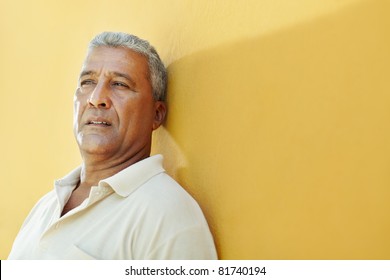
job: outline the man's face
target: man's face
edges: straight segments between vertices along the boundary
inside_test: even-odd
[[[156,102],[153,97],[151,84],[149,80],[149,70],[146,58],[137,53],[125,48],[97,47],[89,52],[82,68],[74,101],[74,133],[82,155],[89,154],[111,159],[120,163],[132,157],[145,157],[150,154],[151,134],[161,123],[165,116],[165,105],[161,102]]]

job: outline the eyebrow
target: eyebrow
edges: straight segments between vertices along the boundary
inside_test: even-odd
[[[135,86],[136,84],[134,80],[128,75],[124,73],[114,71],[107,73],[111,76],[118,77],[126,78],[125,79],[129,81],[132,86]],[[85,70],[81,72],[79,76],[79,79],[84,76],[92,75],[92,76],[96,74],[96,72],[91,70]]]
[[[80,78],[87,75],[92,75],[95,73],[92,71],[83,70],[80,74],[79,77]]]

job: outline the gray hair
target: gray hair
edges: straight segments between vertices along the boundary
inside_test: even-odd
[[[114,47],[124,47],[136,52],[146,57],[148,61],[150,79],[152,87],[153,92],[153,96],[156,101],[165,101],[166,97],[167,81],[167,71],[157,52],[153,46],[149,42],[138,37],[134,35],[129,34],[120,32],[103,32],[94,37],[89,44],[88,48],[90,49],[101,46]]]

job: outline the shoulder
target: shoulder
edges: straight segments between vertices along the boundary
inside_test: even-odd
[[[131,202],[137,204],[137,235],[138,237],[133,246],[137,248],[136,252],[143,252],[135,257],[142,259],[211,259],[216,258],[216,255],[212,237],[206,220],[198,204],[175,180],[165,173],[160,173],[152,178],[135,191],[131,196],[133,196]]]
[[[39,199],[31,210],[24,222],[22,226],[22,228],[26,226],[33,219],[35,223],[37,219],[41,221],[47,219],[47,217],[51,217],[52,214],[56,207],[57,203],[56,195],[54,190],[51,191],[44,195]]]
[[[56,205],[57,199],[57,198],[56,194],[54,190],[52,190],[41,197],[36,203],[32,209],[31,212],[38,211],[40,210],[43,211],[48,208],[50,208],[55,205]]]
[[[169,215],[172,217],[185,217],[188,219],[195,220],[199,219],[203,220],[203,215],[198,204],[190,194],[170,176],[164,172],[156,175],[149,180],[133,194],[137,196],[143,201],[144,205],[148,207],[150,211],[156,212],[155,214],[159,216],[164,215]]]

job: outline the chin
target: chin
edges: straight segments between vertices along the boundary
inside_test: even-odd
[[[106,148],[102,147],[80,147],[81,152],[85,154],[96,155],[105,155],[110,154],[111,149]]]
[[[108,139],[105,139],[101,137],[93,137],[90,136],[86,137],[79,137],[77,140],[79,148],[82,154],[83,153],[93,154],[100,155],[109,154],[112,149],[112,146],[113,142]]]

